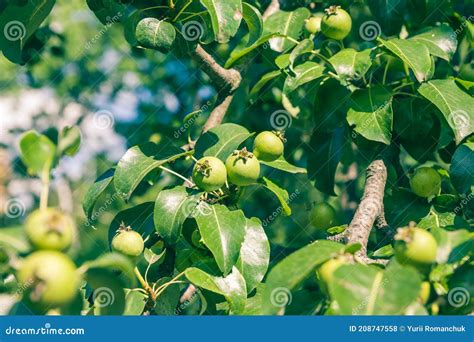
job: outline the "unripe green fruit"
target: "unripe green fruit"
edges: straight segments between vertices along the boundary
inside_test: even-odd
[[[227,173],[226,168],[223,162],[219,159],[215,157],[203,157],[195,164],[192,175],[193,182],[202,190],[207,191],[212,191],[220,189],[225,183],[227,178]]]
[[[258,134],[254,141],[254,147],[253,152],[256,157],[260,160],[268,162],[273,161],[277,159],[282,156],[284,149],[282,138],[276,134],[269,131],[265,131]]]
[[[321,29],[322,14],[318,15],[317,15],[310,17],[312,18],[307,19],[305,24],[305,28],[309,33],[314,34],[315,34],[322,30]]]
[[[315,205],[312,209],[310,213],[310,221],[312,226],[319,230],[326,230],[334,226],[336,218],[336,212],[334,208],[330,205],[326,203],[320,203]]]
[[[158,50],[162,52],[168,52],[171,48],[174,42],[176,37],[176,33],[175,29],[173,25],[165,21],[154,18],[145,18],[140,21],[137,25],[135,31],[135,37],[137,41],[142,47],[154,49]]]
[[[321,21],[321,30],[324,35],[329,38],[337,40],[342,40],[350,33],[352,25],[352,21],[350,15],[346,11],[342,9],[338,6],[331,6],[326,12]]]
[[[80,279],[75,266],[71,259],[64,254],[56,251],[38,251],[28,256],[23,262],[17,274],[19,282],[22,288],[25,288],[25,298],[31,303],[50,307],[59,306],[71,302],[76,295]]]
[[[73,220],[68,216],[59,210],[54,208],[48,208],[43,210],[39,209],[31,213],[28,217],[25,224],[27,236],[31,242],[37,249],[60,250],[65,250],[71,245],[75,228]]]
[[[229,180],[232,183],[239,186],[247,186],[255,183],[259,177],[260,173],[260,164],[257,158],[253,154],[244,149],[240,151],[234,151],[227,159],[225,164]]]
[[[440,193],[441,187],[441,177],[437,171],[431,168],[427,167],[422,167],[418,169],[410,180],[410,185],[413,192],[417,195],[421,197],[428,198],[436,195]]]
[[[420,302],[424,305],[427,303],[430,296],[430,283],[427,281],[425,281],[421,283],[421,287],[419,296]]]
[[[395,249],[397,260],[403,264],[410,264],[414,266],[419,266],[428,265],[436,261],[437,249],[437,242],[431,233],[423,229],[412,226],[398,229],[396,237]]]
[[[139,233],[132,230],[122,230],[113,238],[112,243],[112,249],[127,256],[131,257],[135,257],[139,256],[143,252],[144,246],[144,241],[142,237]]]

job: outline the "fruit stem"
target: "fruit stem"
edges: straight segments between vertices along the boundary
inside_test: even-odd
[[[42,183],[42,187],[40,197],[40,210],[44,210],[47,209],[48,203],[49,192],[50,178],[50,171],[49,165],[45,165],[45,166],[42,173],[41,179]]]
[[[134,272],[142,287],[146,290],[153,302],[155,302],[157,297],[154,291],[153,290],[143,277],[137,267],[135,267],[134,270]]]
[[[159,168],[176,176],[189,183],[191,187],[194,187],[196,185],[193,182],[182,175],[172,170],[162,166],[159,166]]]

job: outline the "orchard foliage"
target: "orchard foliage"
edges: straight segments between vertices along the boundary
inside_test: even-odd
[[[19,294],[11,313],[112,314],[142,315],[209,314],[259,315],[264,314],[378,314],[469,314],[474,310],[474,270],[471,258],[473,249],[474,115],[472,53],[474,29],[468,6],[461,1],[434,3],[430,1],[399,0],[393,4],[370,0],[355,2],[204,0],[87,0],[88,7],[103,25],[123,28],[123,37],[134,50],[153,50],[181,61],[193,60],[195,69],[208,75],[202,78],[217,90],[216,102],[184,116],[180,128],[130,147],[120,160],[94,182],[81,202],[86,216],[75,224],[68,215],[48,206],[48,188],[54,168],[62,158],[74,156],[80,148],[81,134],[76,127],[67,127],[54,136],[34,131],[23,132],[19,144],[22,162],[32,177],[39,177],[43,185],[39,210],[31,213],[21,229],[3,229],[0,238],[2,291]],[[6,58],[18,64],[29,63],[35,44],[35,33],[51,11],[55,1],[14,1],[0,6],[0,25],[6,32],[0,39],[0,48]],[[113,218],[106,232],[111,250],[92,260],[74,260],[68,253],[78,230],[102,229],[96,215],[109,210],[103,201],[106,196],[124,204],[122,211],[110,213]],[[202,128],[195,119],[209,114]],[[367,167],[367,185],[364,193],[364,175]],[[352,221],[357,202],[361,204]],[[358,237],[361,230],[367,239]]]

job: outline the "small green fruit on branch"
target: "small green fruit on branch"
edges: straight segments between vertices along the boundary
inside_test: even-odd
[[[384,195],[384,191],[387,178],[387,170],[383,160],[374,160],[368,167],[366,173],[366,182],[363,196],[352,220],[348,227],[341,235],[332,237],[333,240],[344,240],[350,244],[359,243],[363,247],[354,255],[361,261],[365,263],[381,263],[386,262],[383,260],[376,260],[370,259],[367,255],[367,244],[372,227],[377,221],[377,226],[381,226],[386,225],[384,215],[383,201]]]

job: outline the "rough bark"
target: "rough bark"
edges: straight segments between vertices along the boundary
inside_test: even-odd
[[[343,233],[330,237],[331,240],[339,241],[343,241],[350,244],[359,243],[363,247],[355,255],[356,258],[365,263],[385,263],[385,260],[380,260],[370,259],[367,255],[367,246],[370,233],[375,223],[378,228],[384,228],[388,227],[385,219],[383,201],[385,188],[387,177],[387,170],[382,160],[374,160],[368,167],[366,173],[366,182],[363,196],[351,222],[347,228]]]

